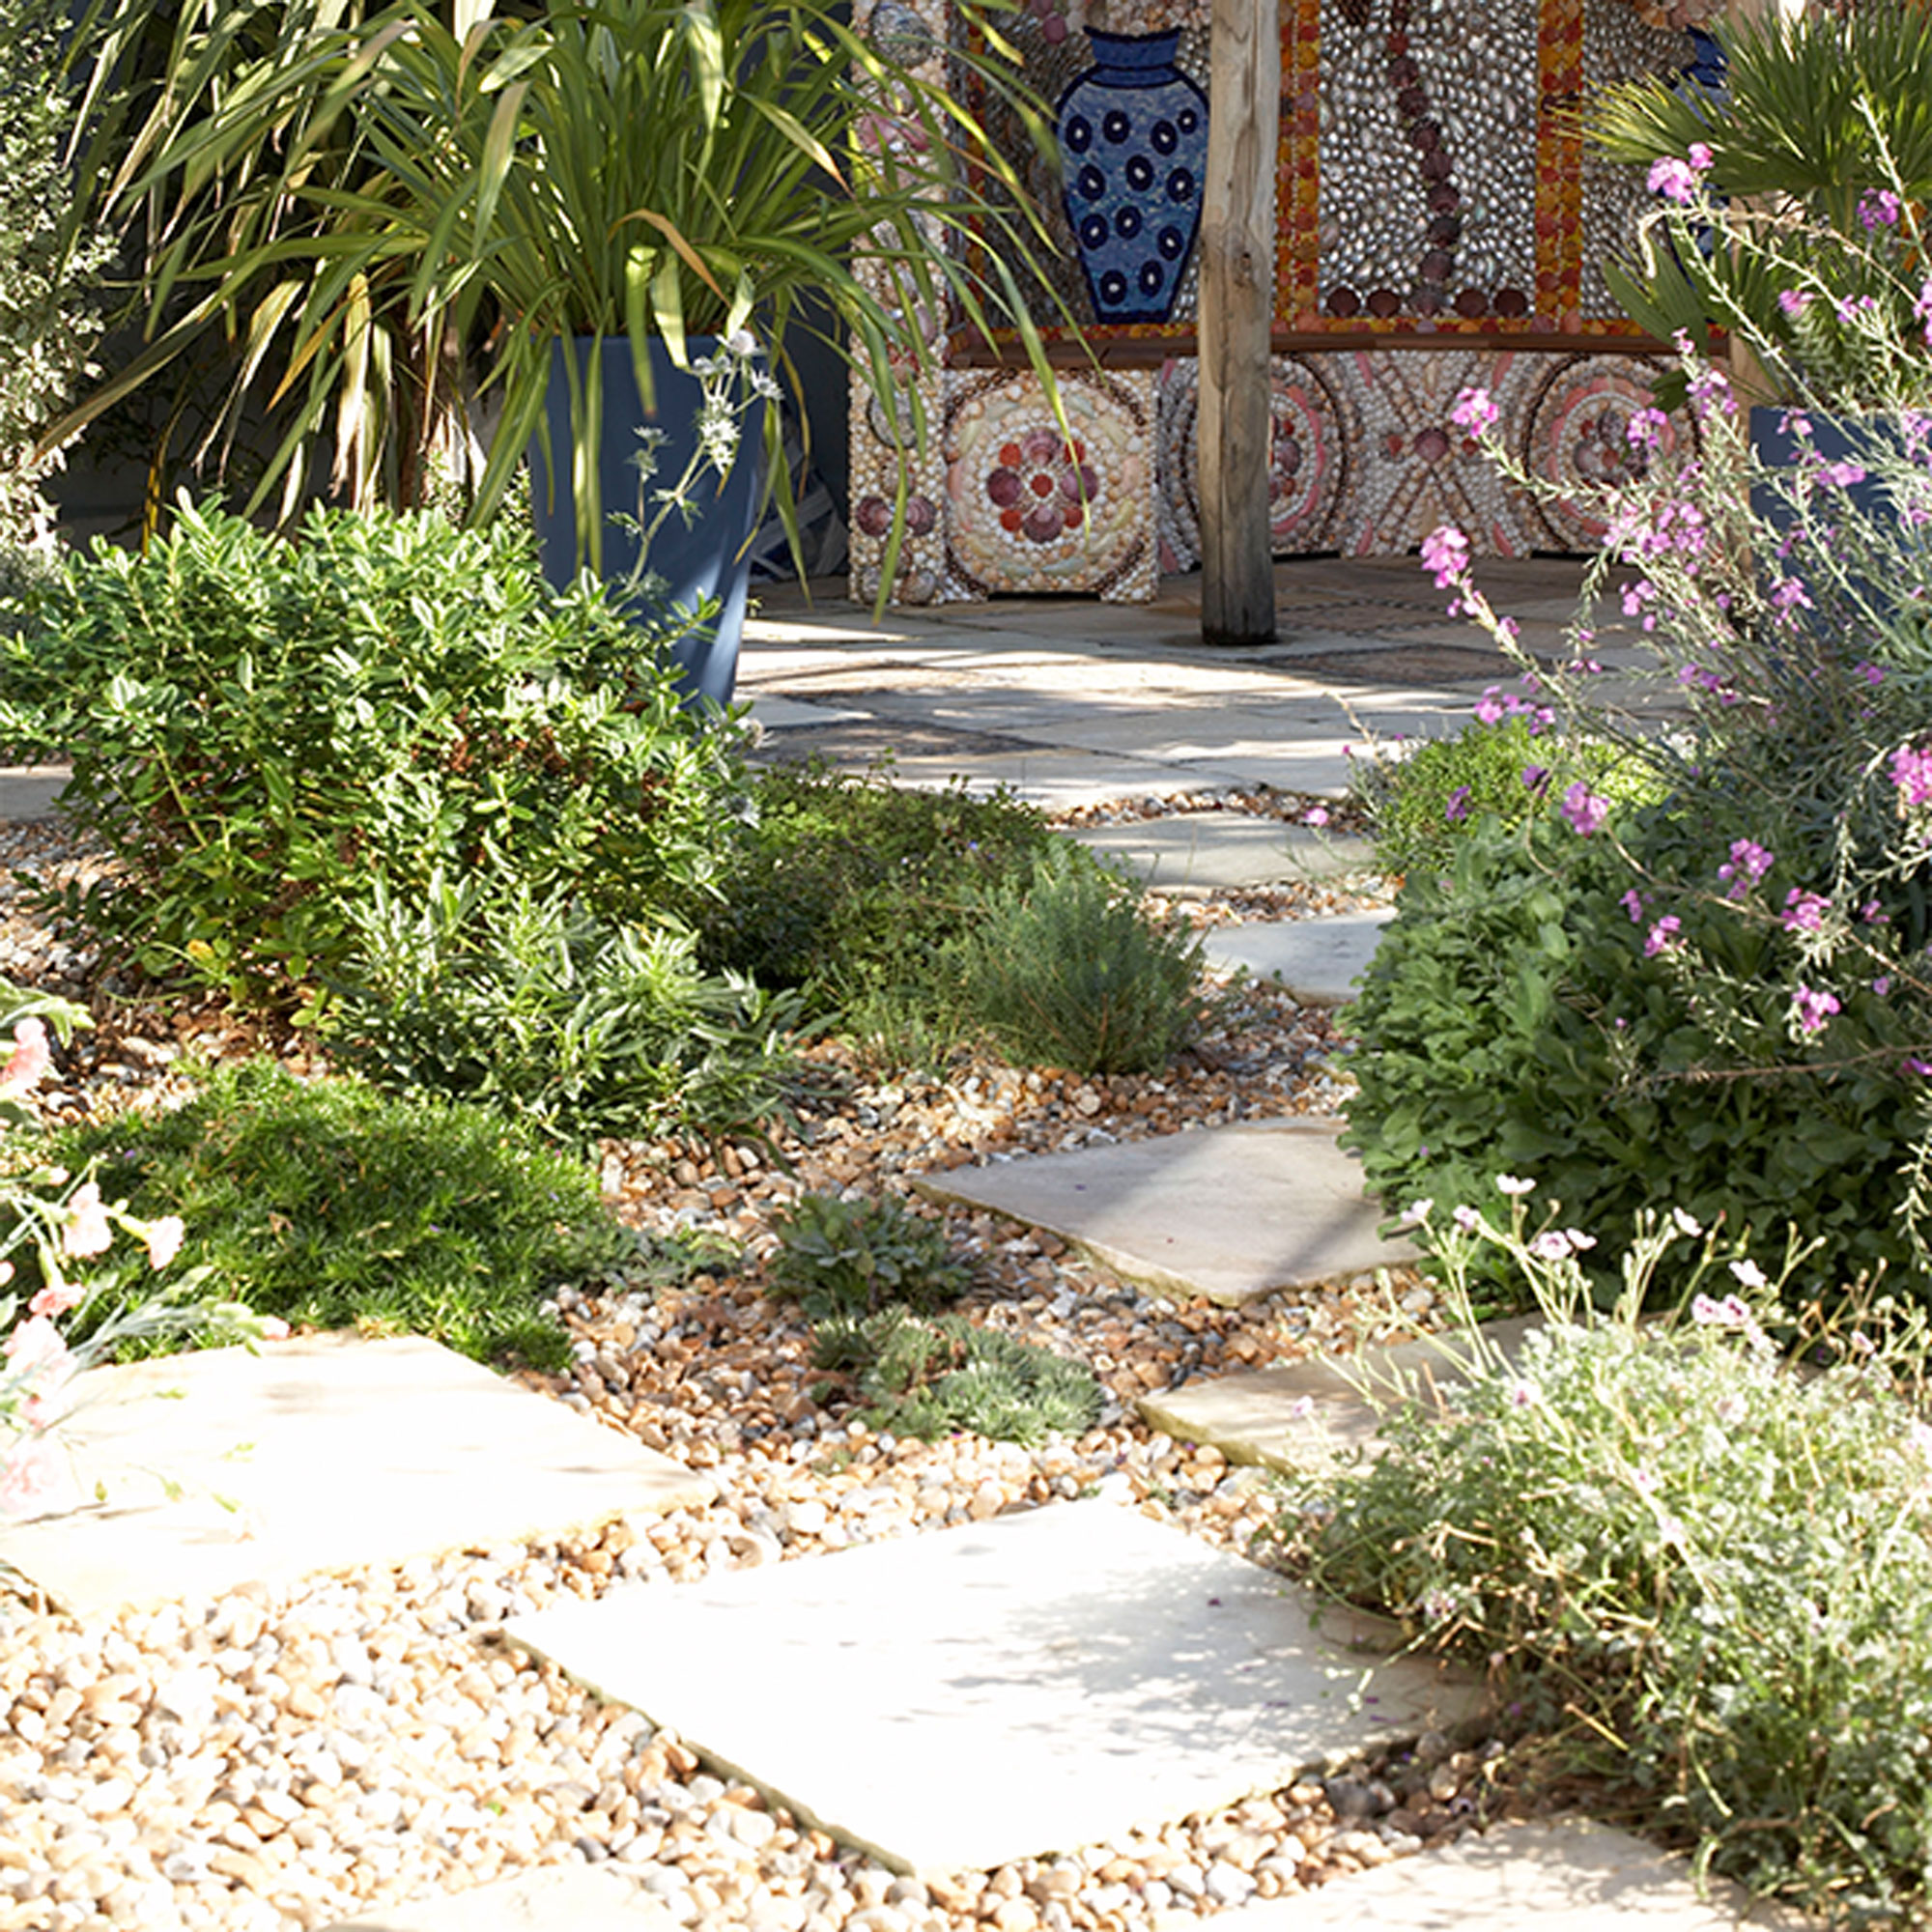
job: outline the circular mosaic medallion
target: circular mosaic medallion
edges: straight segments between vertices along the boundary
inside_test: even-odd
[[[1555,358],[1538,381],[1523,418],[1522,461],[1532,473],[1575,487],[1576,496],[1536,503],[1537,519],[1563,549],[1593,550],[1607,527],[1591,504],[1602,491],[1640,479],[1660,455],[1667,455],[1688,432],[1682,418],[1667,418],[1661,429],[1656,452],[1631,440],[1630,424],[1638,412],[1654,407],[1651,384],[1663,365],[1643,357],[1577,355]]]
[[[1127,383],[1104,376],[1062,376],[1060,391],[1067,421],[1063,429],[1030,375],[993,375],[965,380],[947,407],[944,442],[949,498],[948,567],[976,593],[1106,590],[1151,561],[1149,411]]]

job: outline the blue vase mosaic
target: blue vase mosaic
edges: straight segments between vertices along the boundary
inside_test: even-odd
[[[1208,113],[1207,96],[1176,64],[1179,30],[1144,35],[1118,35],[1087,30],[1095,64],[1067,87],[1058,104],[1056,123],[1065,169],[1064,198],[1097,320],[1103,323],[1164,323],[1170,319],[1201,220]]]

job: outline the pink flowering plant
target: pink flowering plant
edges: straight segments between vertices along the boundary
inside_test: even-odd
[[[1554,810],[1463,842],[1450,871],[1409,877],[1352,1016],[1360,1041],[1350,1130],[1383,1199],[1466,1197],[1486,1170],[1535,1168],[1572,1219],[1622,1246],[1642,1211],[1669,1199],[1774,1240],[1794,1224],[1813,1246],[1791,1293],[1827,1298],[1882,1272],[1918,1298],[1932,1293],[1932,414],[1912,404],[1921,352],[1894,344],[1894,407],[1870,412],[1858,457],[1828,451],[1803,410],[1789,414],[1796,460],[1773,466],[1756,453],[1728,376],[1683,344],[1684,416],[1634,412],[1627,430],[1640,463],[1620,488],[1573,495],[1606,530],[1560,665],[1531,662],[1480,589],[1466,546],[1446,532],[1433,541],[1424,567],[1537,683],[1561,734],[1613,745],[1649,778],[1649,797],[1623,805],[1585,775],[1550,781]],[[1549,480],[1512,470],[1519,488],[1555,494]],[[1613,689],[1599,668],[1614,649],[1620,675]],[[1507,469],[1502,443],[1486,429],[1486,447]]]
[[[1381,1421],[1376,1456],[1349,1455],[1290,1483],[1266,1552],[1335,1599],[1397,1617],[1417,1651],[1449,1656],[1486,1672],[1522,1778],[1583,1776],[1695,1850],[1697,1867],[1814,1908],[1837,1924],[1922,1923],[1932,1837],[1932,1429],[1923,1420],[1923,1330],[1918,1314],[1880,1302],[1793,1323],[1782,1306],[1804,1263],[1802,1243],[1762,1265],[1732,1234],[1674,1208],[1645,1213],[1612,1265],[1614,1306],[1603,1313],[1581,1260],[1604,1252],[1523,1175],[1507,1193],[1494,1174],[1466,1202],[1414,1205],[1457,1325],[1428,1369],[1362,1378]],[[1518,1280],[1538,1317],[1530,1332],[1508,1344],[1472,1325],[1471,1286],[1503,1268]]]
[[[92,1363],[129,1343],[192,1329],[214,1339],[250,1340],[287,1330],[237,1304],[199,1297],[211,1270],[197,1267],[164,1280],[181,1248],[185,1230],[179,1216],[138,1217],[102,1196],[97,1176],[28,1164],[11,1165],[0,1179],[0,1519],[32,1517],[73,1507],[81,1495],[61,1435],[81,1397],[75,1380]],[[64,1028],[87,1021],[82,1009],[0,988],[0,1008],[36,1008],[14,1020],[12,1050],[0,1074],[0,1118],[14,1126],[29,1119],[28,1097],[52,1064],[47,1019]],[[140,1242],[158,1286],[143,1297],[101,1306],[101,1289],[84,1277],[115,1245],[118,1231]],[[23,1276],[14,1257],[31,1262],[32,1288],[14,1286]]]
[[[1932,361],[1924,354],[1932,325],[1932,266],[1925,253],[1927,202],[1932,193],[1932,13],[1900,0],[1867,0],[1865,5],[1724,22],[1714,29],[1726,60],[1721,89],[1647,78],[1611,90],[1593,117],[1597,142],[1610,157],[1643,166],[1656,204],[1639,224],[1634,259],[1605,266],[1612,291],[1628,314],[1663,340],[1685,331],[1700,342],[1708,326],[1729,330],[1748,349],[1750,399],[1837,409],[1883,407],[1895,400],[1902,348],[1921,396],[1932,393]]]

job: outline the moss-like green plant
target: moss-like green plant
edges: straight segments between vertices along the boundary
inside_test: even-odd
[[[1041,858],[1029,880],[998,885],[982,896],[974,928],[954,952],[963,1011],[1022,1063],[1065,1067],[1086,1074],[1153,1071],[1165,1065],[1198,1028],[1206,1008],[1199,987],[1203,945],[1185,924],[1150,917],[1133,883],[1096,864],[1075,846],[1061,846]]]
[[[896,1308],[869,1318],[837,1318],[821,1323],[812,1340],[815,1365],[854,1377],[870,1426],[926,1439],[964,1430],[991,1438],[1032,1444],[1054,1433],[1079,1434],[1096,1424],[1103,1405],[1099,1384],[1091,1370],[1043,1349],[980,1327],[955,1315],[923,1320]]]
[[[847,1201],[826,1194],[806,1194],[776,1224],[781,1246],[770,1266],[769,1292],[797,1300],[813,1321],[869,1316],[892,1304],[926,1312],[955,1300],[966,1285],[968,1272],[950,1257],[944,1225],[923,1220],[892,1196]]]
[[[547,1292],[637,1258],[639,1239],[605,1211],[591,1168],[546,1146],[531,1132],[472,1107],[387,1098],[355,1080],[302,1081],[269,1062],[226,1069],[178,1111],[137,1115],[51,1136],[47,1155],[73,1171],[98,1158],[101,1192],[141,1215],[180,1214],[186,1225],[184,1264],[212,1267],[213,1289],[294,1324],[423,1333],[479,1360],[510,1355],[554,1370],[568,1360],[568,1338],[542,1302]]]

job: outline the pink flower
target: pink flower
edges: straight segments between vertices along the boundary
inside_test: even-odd
[[[1450,587],[1466,569],[1469,561],[1468,539],[1459,528],[1451,524],[1437,526],[1425,537],[1420,546],[1420,555],[1423,566],[1434,574],[1435,584],[1438,589]]]
[[[1674,915],[1666,915],[1651,926],[1643,950],[1646,957],[1655,956],[1668,949],[1674,943],[1681,926],[1681,919]]]
[[[1302,813],[1302,823],[1318,829],[1324,827],[1329,823],[1330,815],[1325,808],[1315,805]]]
[[[1456,788],[1449,796],[1444,808],[1444,822],[1453,823],[1459,822],[1467,817],[1470,803],[1471,789],[1467,784]]]
[[[1900,197],[1890,189],[1880,188],[1866,191],[1861,198],[1857,208],[1860,220],[1868,233],[1883,227],[1892,227],[1898,224],[1901,213]]]
[[[1787,895],[1784,911],[1780,916],[1780,923],[1788,931],[1822,931],[1825,915],[1832,909],[1830,899],[1817,894],[1794,888]]]
[[[1649,190],[1680,205],[1689,204],[1694,198],[1697,185],[1697,174],[1689,160],[1673,156],[1661,157],[1651,165],[1646,179]]]
[[[1718,878],[1730,886],[1726,895],[1733,899],[1742,898],[1750,886],[1763,878],[1775,862],[1775,854],[1747,838],[1731,842],[1729,863],[1719,867]]]
[[[271,1340],[287,1339],[291,1332],[288,1322],[280,1318],[269,1317],[260,1319],[256,1324],[261,1339]]]
[[[1890,776],[1905,807],[1917,807],[1932,801],[1932,751],[1904,746],[1893,753],[1890,762]]]
[[[90,1179],[79,1186],[67,1204],[66,1222],[61,1235],[62,1251],[70,1257],[84,1258],[103,1253],[111,1244],[112,1235],[97,1183]]]
[[[1486,388],[1478,386],[1465,388],[1459,394],[1451,412],[1450,421],[1472,437],[1480,436],[1499,419],[1499,412]]]
[[[1642,896],[1635,888],[1631,888],[1620,900],[1633,923],[1642,923],[1645,908]]]
[[[1714,166],[1715,158],[1713,151],[1707,143],[1693,142],[1688,148],[1687,158],[1690,167],[1700,175],[1709,171]]]
[[[1752,1320],[1748,1306],[1736,1293],[1728,1294],[1719,1301],[1700,1293],[1692,1298],[1691,1319],[1696,1325],[1728,1327],[1748,1325]],[[1763,1281],[1760,1275],[1758,1281],[1747,1285],[1762,1286]]]
[[[14,1033],[15,1046],[0,1075],[0,1097],[12,1097],[29,1091],[43,1078],[51,1063],[51,1053],[44,1025],[40,1019],[30,1016],[17,1021]]]
[[[1831,991],[1811,989],[1801,982],[1794,991],[1790,1014],[1801,1033],[1809,1034],[1823,1030],[1831,1017],[1840,1010],[1839,1001]]]
[[[1583,837],[1593,836],[1606,820],[1609,810],[1609,801],[1590,792],[1584,781],[1577,781],[1566,789],[1561,808],[1563,814],[1575,832]]]
[[[15,1326],[0,1349],[16,1375],[35,1384],[47,1385],[63,1378],[72,1360],[67,1344],[48,1317],[37,1313]]]
[[[1460,1205],[1453,1209],[1452,1218],[1457,1228],[1466,1234],[1475,1234],[1481,1226],[1481,1216],[1477,1210],[1465,1205]]]
[[[73,1484],[52,1438],[35,1432],[0,1449],[0,1514],[19,1520],[71,1505]]]
[[[1797,289],[1787,289],[1779,292],[1777,299],[1780,310],[1789,318],[1795,319],[1803,315],[1813,299],[1808,292]]]
[[[1661,445],[1668,425],[1668,418],[1664,412],[1654,407],[1645,407],[1634,412],[1627,422],[1626,431],[1627,440],[1633,444],[1647,449],[1657,449]]]
[[[76,1285],[61,1280],[44,1285],[28,1302],[29,1313],[34,1316],[55,1317],[76,1307],[84,1297],[84,1291]]]
[[[180,1216],[168,1215],[147,1224],[144,1232],[151,1266],[156,1269],[165,1268],[179,1252],[185,1236],[185,1224]]]

